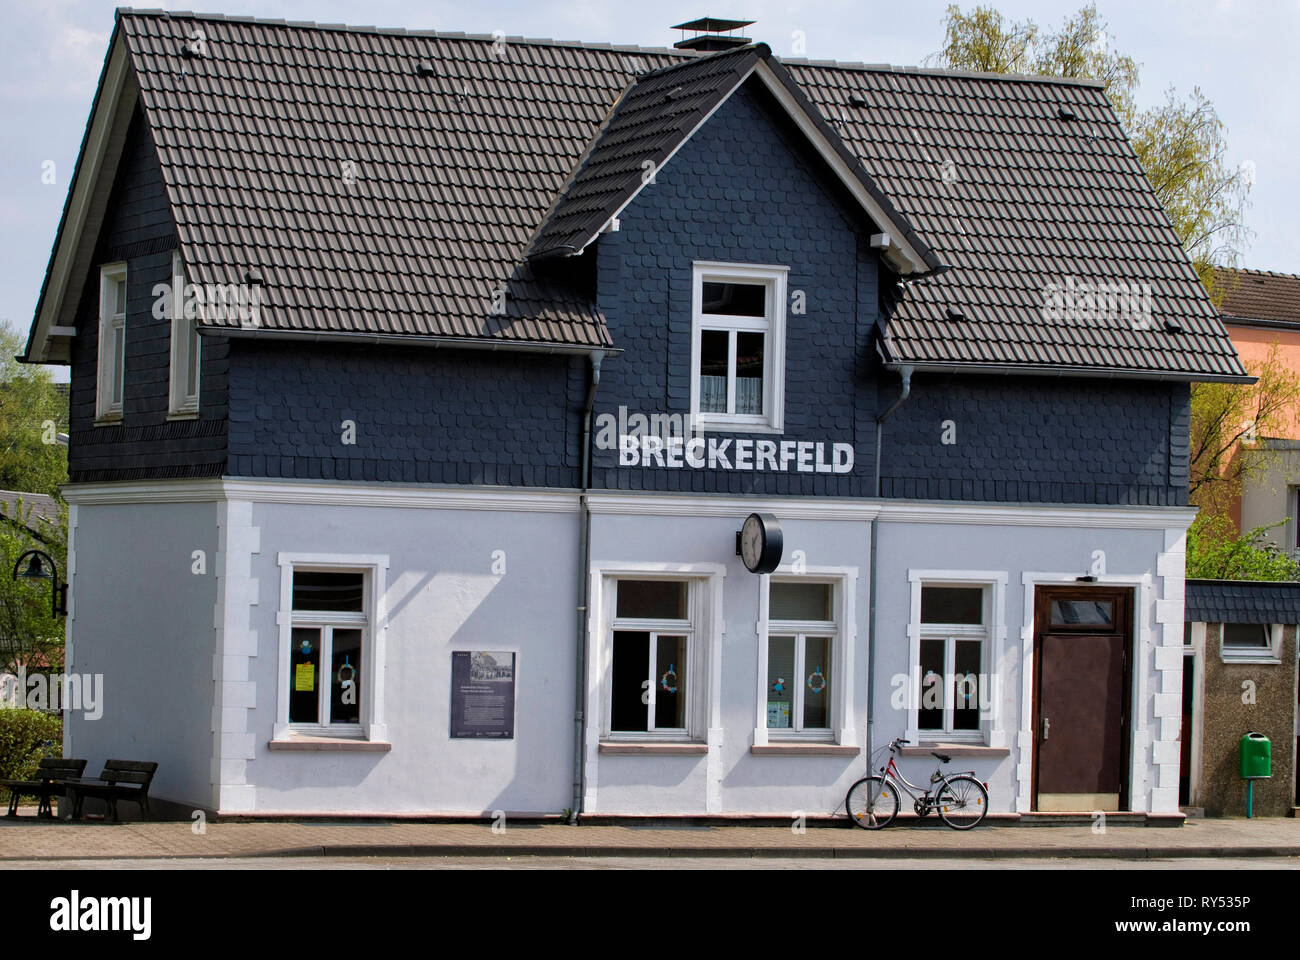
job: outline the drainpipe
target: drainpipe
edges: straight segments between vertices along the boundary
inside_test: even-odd
[[[867,664],[867,685],[868,707],[866,741],[865,746],[869,766],[873,747],[873,729],[876,700],[874,682],[876,658],[877,583],[878,569],[878,531],[880,520],[878,515],[872,522],[870,542],[869,579],[869,614]],[[905,364],[900,371],[902,381],[900,395],[889,408],[876,418],[876,448],[874,490],[874,498],[878,501],[880,497],[883,424],[910,395],[913,367]]]
[[[589,555],[590,533],[590,518],[587,495],[590,485],[591,461],[591,432],[593,411],[604,353],[595,352],[590,355],[591,375],[582,417],[579,528],[576,652],[576,668],[575,687],[573,796],[569,823],[576,826],[581,808],[584,784],[584,711],[585,703],[586,635],[590,600]]]

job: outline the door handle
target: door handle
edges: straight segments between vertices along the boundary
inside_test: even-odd
[[[1046,717],[1042,717],[1042,740],[1046,742],[1049,738],[1050,730],[1050,719]]]

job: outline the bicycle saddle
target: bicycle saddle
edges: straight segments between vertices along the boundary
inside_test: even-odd
[[[932,752],[932,756],[936,757],[940,762],[945,763],[949,763],[951,760],[951,756],[947,755],[940,754],[936,752]]]

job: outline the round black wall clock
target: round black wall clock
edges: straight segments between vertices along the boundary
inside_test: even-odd
[[[780,563],[783,549],[783,533],[779,522],[774,515],[753,513],[745,521],[739,536],[739,552],[745,565],[749,571],[759,574],[768,574],[775,570]]]

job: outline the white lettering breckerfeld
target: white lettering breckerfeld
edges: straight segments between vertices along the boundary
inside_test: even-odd
[[[854,448],[850,443],[817,441],[771,440],[735,438],[621,435],[619,439],[619,466],[629,466],[723,470],[846,474],[852,471],[854,463]]]

